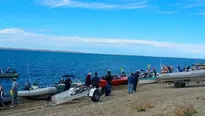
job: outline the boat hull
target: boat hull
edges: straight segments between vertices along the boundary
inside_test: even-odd
[[[122,77],[124,78],[114,79],[112,81],[112,85],[116,86],[120,85],[127,84],[127,77]],[[107,81],[102,79],[100,79],[100,83],[99,86],[101,87],[105,87],[107,83]]]
[[[19,74],[0,74],[0,78],[15,78],[13,77],[18,78],[19,76]]]
[[[201,70],[197,71],[185,72],[179,72],[173,73],[163,74],[157,77],[158,80],[162,81],[165,80],[163,81],[170,80],[177,80],[186,79],[199,80],[197,79],[201,80],[205,80],[205,70]]]
[[[3,101],[4,103],[8,103],[11,102],[11,98],[12,98],[10,94],[8,94],[3,97]]]
[[[40,88],[32,90],[26,90],[18,91],[18,96],[21,97],[27,97],[30,98],[28,97],[33,98],[41,98],[45,96],[53,95],[53,94],[57,93],[57,88],[55,87],[48,87],[44,88]]]
[[[139,83],[140,84],[145,84],[156,83],[158,80],[154,77],[150,77],[146,78],[140,78]],[[127,77],[124,77],[120,79],[113,79],[112,81],[112,85],[116,86],[121,85],[127,84]],[[100,83],[100,87],[105,87],[106,85],[106,80],[102,80],[101,78]]]
[[[140,84],[146,84],[157,83],[158,79],[157,81],[156,77],[149,77],[147,78],[140,78],[139,83]]]

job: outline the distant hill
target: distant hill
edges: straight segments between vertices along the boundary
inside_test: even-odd
[[[13,50],[26,51],[35,51],[48,52],[58,52],[71,53],[82,53],[84,52],[75,51],[61,50],[55,50],[41,49],[32,49],[22,48],[18,48],[4,47],[0,47],[0,50]]]

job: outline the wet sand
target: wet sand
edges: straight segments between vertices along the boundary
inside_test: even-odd
[[[44,100],[43,101],[33,100],[29,100],[25,99],[21,101],[21,102],[17,107],[13,108],[6,108],[0,107],[0,116],[82,116],[80,115],[87,116],[176,116],[175,110],[181,106],[192,105],[197,111],[196,116],[205,116],[205,85],[201,86],[191,85],[184,88],[177,89],[172,86],[165,86],[164,88],[162,84],[148,84],[146,85],[139,85],[137,93],[131,94],[127,94],[127,86],[114,87],[111,96],[102,96],[99,102],[92,102],[90,98],[86,97],[76,100],[74,100],[65,104],[60,105],[52,107],[47,107],[45,106],[48,102]],[[144,111],[140,112],[136,109],[143,104],[148,104],[152,106]]]

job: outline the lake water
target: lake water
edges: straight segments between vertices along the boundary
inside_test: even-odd
[[[20,74],[18,81],[21,86],[25,81],[29,80],[28,75],[27,67],[29,66],[30,75],[32,82],[37,82],[41,85],[46,85],[54,83],[59,81],[60,77],[65,74],[73,74],[84,82],[85,77],[88,72],[98,72],[99,76],[102,76],[106,74],[107,70],[111,70],[112,74],[121,74],[120,68],[124,68],[125,72],[130,73],[135,71],[138,69],[145,69],[148,67],[148,63],[159,71],[160,67],[160,58],[161,60],[161,64],[168,65],[172,65],[175,69],[179,65],[183,67],[190,65],[194,63],[205,63],[205,60],[199,59],[193,59],[171,58],[145,57],[141,56],[131,56],[109,55],[92,54],[72,53],[48,52],[29,51],[9,50],[0,50],[0,68],[4,68],[4,70],[9,66],[16,69]],[[7,91],[11,88],[11,79],[0,79],[0,84],[4,86]]]

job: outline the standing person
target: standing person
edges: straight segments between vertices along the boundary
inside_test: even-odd
[[[133,73],[134,78],[133,79],[133,91],[136,92],[138,81],[139,81],[140,73],[138,70],[135,74],[135,76]]]
[[[105,96],[109,96],[111,92],[112,84],[112,80],[113,78],[110,71],[109,70],[106,76],[106,79],[104,79],[108,82],[107,83],[105,91]]]
[[[122,78],[127,76],[123,70],[121,77],[122,77]]]
[[[72,82],[70,78],[71,77],[66,77],[66,79],[64,83],[65,83],[65,86],[64,91],[69,90],[71,86]]]
[[[157,72],[155,68],[153,68],[154,77],[156,77],[157,76]]]
[[[3,99],[4,91],[2,86],[0,86],[0,104],[4,106],[6,106],[4,103]]]
[[[88,87],[92,84],[91,82],[91,78],[92,74],[90,71],[86,77],[85,85]]]
[[[97,72],[95,72],[95,76],[93,77],[92,78],[92,86],[98,88],[99,88],[100,77],[99,79]]]
[[[133,84],[134,78],[134,74],[132,73],[128,78],[128,94],[134,93],[133,92]]]
[[[17,104],[18,88],[18,83],[16,82],[16,78],[13,78],[12,81],[13,81],[11,90],[12,92],[12,103],[10,107],[15,107]]]

